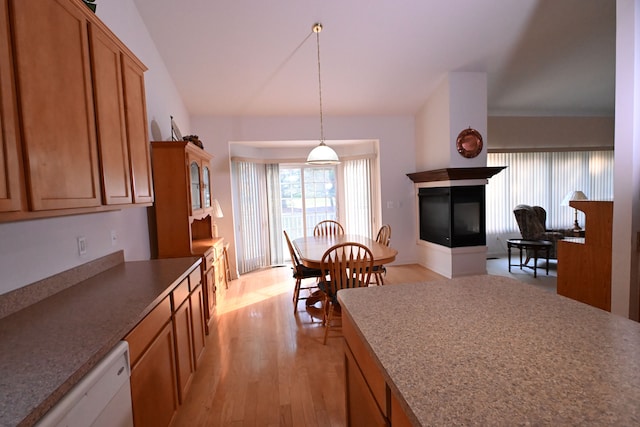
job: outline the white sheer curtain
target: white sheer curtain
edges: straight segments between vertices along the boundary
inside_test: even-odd
[[[372,236],[374,229],[378,224],[373,224],[372,203],[371,170],[371,160],[368,158],[348,160],[343,161],[344,185],[344,202],[345,230],[350,234],[357,234],[361,235]]]
[[[267,194],[267,168],[265,164],[241,161],[232,161],[232,177],[237,208],[234,213],[236,226],[236,246],[238,254],[238,270],[241,274],[270,265],[269,205]]]
[[[280,164],[267,164],[237,159],[232,159],[232,182],[234,190],[234,203],[237,207],[234,212],[236,243],[238,258],[238,270],[240,275],[266,266],[282,264],[288,256],[283,247],[283,214],[279,172]],[[374,236],[380,224],[378,218],[379,207],[375,209],[379,201],[379,190],[373,185],[378,179],[372,179],[372,174],[376,177],[374,169],[375,165],[371,158],[359,158],[342,160],[338,192],[343,203],[340,212],[344,220],[343,224],[348,233]],[[305,170],[306,166],[301,166],[300,170]],[[311,229],[315,222],[311,221]]]
[[[270,264],[275,265],[284,263],[284,236],[283,238],[281,195],[279,169],[279,164],[265,164],[266,172],[266,184],[268,211],[268,215],[270,250]]]
[[[507,166],[507,168],[490,179],[486,189],[487,237],[519,232],[513,213],[513,208],[519,204],[538,205],[544,207],[547,212],[547,227],[554,229],[571,229],[574,213],[573,207],[561,206],[562,200],[569,191],[582,190],[590,200],[613,200],[613,150],[593,151],[541,152],[509,153],[488,153],[487,166]],[[584,216],[579,212],[579,223],[584,224]]]

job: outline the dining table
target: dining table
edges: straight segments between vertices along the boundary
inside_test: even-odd
[[[312,235],[295,239],[292,242],[298,253],[301,263],[305,266],[311,268],[320,269],[323,255],[330,248],[335,245],[348,242],[354,242],[362,244],[366,246],[371,250],[373,257],[373,265],[376,266],[387,264],[394,261],[397,254],[397,250],[382,244],[373,239],[365,236],[354,234],[344,234],[340,235],[318,236]],[[308,312],[318,302],[322,301],[321,291],[316,291],[306,299],[306,304]]]
[[[292,242],[298,253],[302,264],[307,267],[317,269],[321,268],[321,261],[325,251],[335,245],[348,242],[354,242],[362,244],[366,246],[371,250],[373,257],[373,265],[376,266],[387,264],[394,261],[398,252],[394,249],[378,242],[374,239],[365,236],[354,234],[342,234],[344,235],[320,236],[308,236],[295,239]]]

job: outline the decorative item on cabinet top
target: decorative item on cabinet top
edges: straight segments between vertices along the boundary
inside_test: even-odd
[[[192,142],[195,145],[202,149],[204,149],[203,143],[202,142],[199,138],[198,135],[188,135],[183,137],[183,140],[186,141]]]
[[[83,1],[87,7],[93,11],[95,14],[97,6],[96,3],[95,5],[96,0],[83,0]]]
[[[181,132],[176,122],[175,121],[173,116],[170,116],[171,126],[171,140],[174,141],[179,141],[183,140]]]

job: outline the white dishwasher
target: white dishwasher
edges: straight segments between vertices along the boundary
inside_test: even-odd
[[[35,425],[39,427],[78,427],[82,426],[103,427],[133,427],[130,381],[129,349],[127,341],[121,341],[75,386]]]

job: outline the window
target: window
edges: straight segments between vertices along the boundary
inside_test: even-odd
[[[287,230],[291,239],[313,234],[313,229],[318,222],[326,219],[339,220],[338,214],[336,168],[335,166],[280,166],[280,186],[282,213],[282,229]]]
[[[314,166],[303,164],[270,164],[232,159],[232,177],[234,200],[234,219],[236,226],[236,245],[238,257],[238,270],[241,274],[260,268],[283,263],[288,256],[282,230],[286,230],[291,239],[313,234],[315,224],[325,219],[339,220],[348,232],[370,236],[379,226],[380,203],[378,177],[372,166],[371,158],[343,159],[339,166]]]
[[[574,209],[560,204],[565,195],[571,191],[582,190],[590,200],[613,200],[613,175],[614,157],[612,149],[593,151],[504,153],[488,153],[487,166],[508,166],[505,170],[489,179],[486,195],[487,223],[487,236],[513,233],[519,233],[512,209],[519,204],[538,205],[544,207],[547,212],[547,227],[551,229],[570,229],[573,221]],[[584,216],[578,211],[580,223],[584,224]]]

